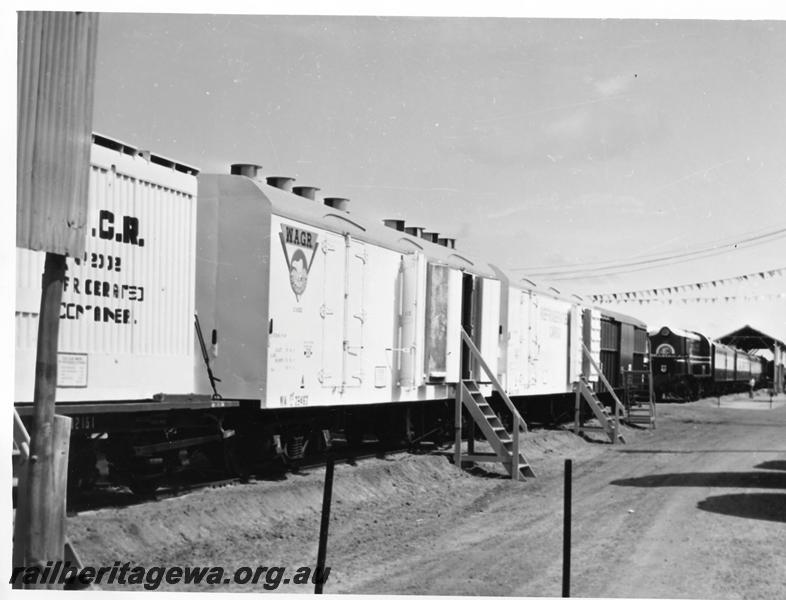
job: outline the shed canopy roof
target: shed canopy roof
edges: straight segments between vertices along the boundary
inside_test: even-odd
[[[743,350],[748,351],[756,349],[767,349],[771,350],[776,346],[786,350],[786,343],[783,341],[768,335],[748,325],[745,325],[739,329],[729,333],[719,338],[718,341],[725,344],[735,346]]]

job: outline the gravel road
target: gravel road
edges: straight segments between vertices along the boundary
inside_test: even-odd
[[[539,477],[516,483],[483,470],[459,471],[442,455],[404,455],[337,467],[328,557],[331,573],[324,590],[328,593],[561,596],[563,460],[573,458],[572,596],[630,598],[782,598],[786,593],[786,399],[777,399],[771,408],[763,395],[750,402],[743,397],[704,400],[687,405],[660,405],[657,430],[626,430],[627,445],[585,441],[566,431],[534,431],[521,443]],[[69,519],[69,534],[88,565],[112,564],[116,560],[145,565],[282,565],[294,568],[315,563],[323,471],[318,470],[284,480],[206,490],[160,502],[82,513]],[[161,589],[185,591],[249,591],[263,587],[233,584],[214,586],[172,585]],[[312,593],[308,586],[281,585],[277,591]]]

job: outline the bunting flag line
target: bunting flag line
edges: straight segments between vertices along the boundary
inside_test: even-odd
[[[786,274],[786,266],[732,277],[693,283],[623,292],[595,294],[591,295],[592,301],[596,303],[624,303],[630,301],[660,301],[671,298],[676,295],[691,292],[713,290],[725,286],[742,282],[766,280]],[[676,300],[696,300],[689,298],[679,298]],[[745,296],[744,298],[757,298],[756,296]],[[743,298],[742,296],[735,296],[732,298]],[[718,300],[724,296],[716,296]]]
[[[709,304],[735,302],[741,301],[746,302],[771,300],[786,299],[786,293],[773,293],[771,294],[749,295],[721,296],[693,297],[686,297],[674,298],[668,297],[646,298],[619,298],[615,300],[602,300],[597,303],[637,304],[641,305],[654,303],[673,304],[694,304],[702,303]]]

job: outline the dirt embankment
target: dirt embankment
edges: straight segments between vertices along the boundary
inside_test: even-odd
[[[574,458],[572,594],[601,597],[777,598],[786,588],[786,407],[741,410],[704,401],[690,405],[661,407],[657,431],[626,429],[627,445],[588,442],[566,431],[537,431],[527,435],[521,445],[539,477],[518,483],[481,470],[459,471],[442,455],[401,455],[336,467],[328,560],[331,570],[326,592],[559,596],[561,588],[562,490],[563,458]],[[268,481],[204,491],[148,504],[82,513],[69,519],[69,534],[87,564],[104,565],[128,561],[141,565],[216,565],[231,570],[241,566],[315,566],[324,470],[318,469],[280,481]],[[161,589],[189,591],[264,591],[261,585],[186,586],[182,584]],[[310,586],[281,585],[279,591],[311,593]]]

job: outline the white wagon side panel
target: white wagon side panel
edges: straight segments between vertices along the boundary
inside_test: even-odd
[[[148,398],[157,393],[190,393],[193,389],[193,342],[196,194],[196,177],[133,155],[93,144],[91,157],[86,252],[82,257],[68,258],[62,301],[59,340],[57,401],[89,401]],[[17,250],[16,344],[16,402],[32,401],[43,253]]]
[[[571,304],[547,297],[539,297],[538,302],[537,320],[532,326],[537,328],[538,350],[536,378],[530,392],[540,394],[563,393],[570,390],[569,375],[569,319]]]
[[[269,307],[270,324],[266,396],[261,399],[263,408],[365,404],[444,397],[446,385],[425,385],[424,360],[425,261],[421,254],[404,254],[274,214],[271,219]],[[451,356],[451,372],[457,370],[457,358]]]
[[[508,315],[507,366],[507,392],[511,395],[520,395],[525,393],[528,387],[528,365],[529,325],[528,321],[529,301],[529,295],[526,291],[514,288],[509,288]]]
[[[501,283],[497,280],[484,278],[482,288],[482,297],[481,332],[479,349],[484,360],[494,372],[497,377],[501,369],[498,364],[499,354],[500,304]],[[487,374],[480,372],[479,376],[482,381],[488,381]]]

